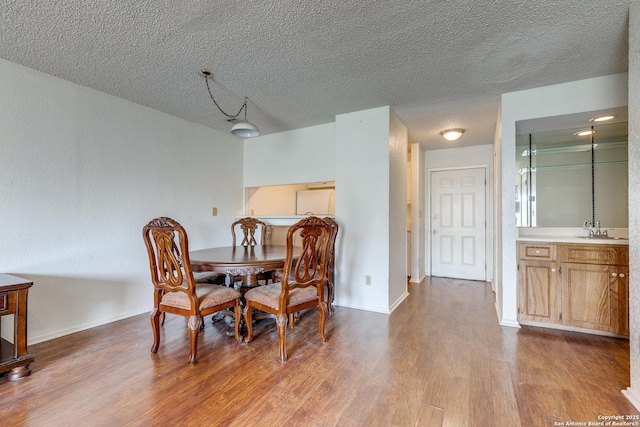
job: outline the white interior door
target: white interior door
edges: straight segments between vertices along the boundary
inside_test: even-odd
[[[486,189],[485,168],[431,171],[431,274],[435,276],[486,281],[486,256],[485,252],[486,230],[485,195]]]

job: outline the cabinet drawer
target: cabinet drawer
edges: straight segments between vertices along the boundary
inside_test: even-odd
[[[566,262],[593,264],[616,265],[621,263],[626,248],[618,246],[606,245],[562,245],[560,256],[564,262]],[[628,259],[628,254],[625,258]]]
[[[15,301],[16,291],[9,291],[7,292],[0,292],[0,316],[10,314],[14,314],[16,302]]]
[[[550,244],[526,243],[519,243],[519,258],[525,260],[541,260],[554,261],[556,258],[556,245]]]

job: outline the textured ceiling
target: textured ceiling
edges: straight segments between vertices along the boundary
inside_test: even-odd
[[[229,131],[230,125],[209,100],[199,69],[213,71],[212,92],[225,111],[236,113],[247,95],[249,99],[248,118],[265,134],[333,122],[336,115],[390,104],[409,129],[412,140],[429,149],[448,147],[438,132],[451,126],[468,129],[457,145],[492,144],[501,93],[627,71],[628,6],[631,0],[536,0],[318,0],[314,1],[272,0],[236,1],[204,0],[160,1],[154,0],[81,2],[76,0],[1,0],[0,5],[0,57],[221,131]]]

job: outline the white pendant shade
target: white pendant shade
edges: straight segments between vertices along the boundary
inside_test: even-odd
[[[243,138],[249,138],[256,137],[260,135],[258,128],[254,125],[248,122],[239,122],[234,124],[231,130],[231,133],[236,136]]]

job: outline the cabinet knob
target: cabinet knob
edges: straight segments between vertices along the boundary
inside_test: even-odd
[[[619,276],[619,277],[624,278],[625,276],[625,274],[624,273],[620,273]]]
[[[542,251],[539,250],[535,250],[535,253],[538,254]]]
[[[611,274],[612,277],[617,277],[618,275],[618,274],[614,272],[612,273]]]
[[[556,268],[552,268],[551,271],[552,272],[556,272]]]

